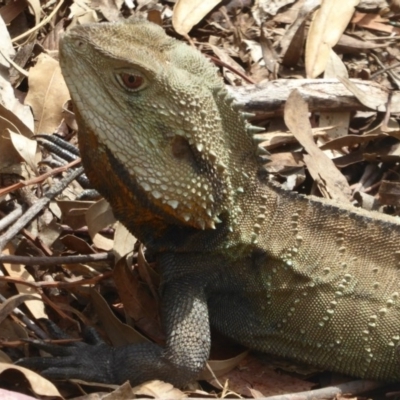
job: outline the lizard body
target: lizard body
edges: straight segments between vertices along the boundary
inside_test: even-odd
[[[47,361],[39,367],[50,377],[70,376],[89,380],[121,382],[129,378],[134,383],[151,379],[162,379],[180,386],[196,378],[207,360],[210,344],[209,323],[223,334],[251,348],[291,358],[324,368],[360,377],[392,381],[400,381],[397,350],[400,339],[399,277],[400,265],[400,222],[395,218],[314,197],[307,197],[281,189],[262,173],[257,157],[260,152],[252,137],[259,130],[247,123],[247,114],[239,112],[211,64],[195,50],[167,36],[161,28],[144,20],[136,19],[112,24],[99,24],[74,28],[63,40],[61,46],[61,65],[75,107],[79,130],[79,144],[86,173],[94,186],[110,203],[117,218],[146,245],[158,261],[162,278],[162,313],[167,341],[166,348],[146,344],[114,349],[102,344],[79,349],[79,361],[89,360],[90,368],[73,369],[66,360]]]

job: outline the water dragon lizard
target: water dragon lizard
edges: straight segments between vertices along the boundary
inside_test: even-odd
[[[262,152],[252,138],[260,129],[248,123],[248,115],[240,111],[212,65],[196,50],[166,35],[161,27],[141,19],[75,27],[61,40],[60,57],[62,70],[72,98],[79,127],[79,145],[85,170],[93,186],[109,201],[117,218],[146,245],[157,261],[162,278],[162,317],[167,340],[164,348],[154,344],[139,344],[113,348],[93,337],[91,342],[62,347],[45,346],[58,357],[26,360],[26,364],[42,370],[44,375],[54,378],[74,377],[87,380],[120,383],[129,379],[133,384],[152,379],[161,379],[180,386],[196,378],[205,366],[210,347],[210,324],[223,334],[250,348],[287,357],[327,369],[365,378],[399,382],[398,348],[400,335],[400,221],[392,217],[281,189],[262,172],[258,158]]]

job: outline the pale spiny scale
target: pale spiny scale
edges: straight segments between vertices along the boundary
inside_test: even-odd
[[[250,133],[253,134],[262,133],[260,132],[265,132],[265,128],[256,126],[250,124],[246,126],[246,130]]]

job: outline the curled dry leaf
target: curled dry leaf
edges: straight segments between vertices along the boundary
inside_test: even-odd
[[[212,380],[216,377],[219,377],[226,374],[232,370],[248,355],[249,351],[244,351],[234,357],[224,360],[210,360],[207,362],[207,366],[202,372],[200,378],[202,380]]]
[[[340,111],[329,111],[327,112],[321,111],[319,125],[321,128],[326,127],[334,127],[331,129],[327,130],[326,137],[318,139],[317,144],[325,143],[328,136],[331,139],[347,135],[351,117],[351,110],[342,110]],[[329,58],[324,75],[324,78],[335,78],[339,76],[348,78],[348,73],[344,64],[338,55],[331,49]],[[330,153],[330,158],[334,158],[334,153]]]
[[[154,380],[155,381],[150,381],[143,384],[134,388],[133,387],[133,391],[138,397],[142,396],[154,398],[158,399],[173,399],[177,400],[187,398],[187,395],[178,389],[173,387],[173,385],[162,381]]]
[[[9,391],[4,389],[0,389],[0,398],[4,399],[5,400],[35,400],[35,398],[24,394],[12,391]]]
[[[260,22],[268,18],[268,17],[276,15],[280,9],[291,4],[295,2],[295,0],[256,0],[252,11],[255,18]]]
[[[344,177],[331,160],[318,148],[313,139],[311,126],[308,117],[308,109],[307,104],[297,90],[294,90],[289,97],[285,109],[284,119],[286,124],[296,138],[308,153],[303,157],[311,175],[317,184],[324,197],[335,199],[344,203],[348,203],[351,193],[348,183]]]
[[[42,13],[41,5],[39,0],[27,0],[28,5],[29,3],[30,10],[32,10],[35,17],[35,25],[38,25],[40,21],[41,11]],[[37,32],[39,31],[38,29]]]
[[[286,393],[296,393],[306,390],[310,390],[315,384],[294,376],[286,375],[276,371],[269,365],[269,362],[264,362],[254,355],[250,354],[241,361],[235,369],[219,377],[219,383],[228,386],[228,390],[235,392],[243,396],[250,397],[252,395],[249,391],[249,387],[261,393],[263,398],[276,395],[275,399],[277,400],[279,395]],[[219,387],[218,382],[212,381],[213,385]],[[282,398],[290,398],[290,395],[283,395]],[[282,366],[284,370],[288,363],[284,364]],[[303,369],[298,372],[303,372]]]
[[[35,117],[35,133],[53,133],[63,119],[62,110],[63,105],[69,98],[69,93],[63,78],[61,74],[61,70],[58,62],[46,54],[42,53],[38,58],[36,65],[29,70],[29,90],[26,98],[25,103],[31,106]]]
[[[149,340],[138,332],[133,328],[121,322],[114,314],[103,297],[94,289],[89,289],[90,296],[95,309],[103,328],[107,334],[113,346],[120,346],[128,344],[132,344],[142,342],[148,342]]]
[[[24,302],[26,306],[34,317],[37,319],[42,318],[49,318],[45,310],[43,302],[38,294],[37,294],[35,289],[29,286],[22,284],[15,284],[16,288],[20,294],[10,298],[0,306],[0,322],[15,308]],[[3,263],[4,268],[11,277],[19,279],[22,281],[32,282],[36,281],[33,277],[22,264],[15,264]],[[14,253],[12,246],[9,243],[3,251],[4,255],[9,255]],[[10,304],[11,310],[5,304]]]
[[[0,350],[0,363],[10,363],[11,365],[12,361],[11,358],[4,352]],[[1,399],[1,395],[0,397]]]
[[[19,340],[24,339],[28,339],[29,335],[27,329],[22,325],[13,319],[11,318],[5,318],[0,324],[0,330],[2,339],[5,339],[9,341]],[[0,353],[0,361],[5,362],[4,355],[2,360],[2,357]]]
[[[172,23],[174,28],[179,34],[184,35],[188,34],[191,29],[205,17],[213,8],[219,4],[223,0],[178,0],[175,5],[172,19]]]
[[[387,24],[388,20],[376,14],[368,14],[356,12],[351,22],[361,27],[391,34],[400,34],[400,28],[392,25],[391,24]]]
[[[34,393],[40,396],[63,398],[59,392],[55,386],[49,381],[37,373],[30,370],[26,368],[6,363],[0,363],[0,381],[1,379],[1,374],[7,371],[14,370],[22,374],[29,383]],[[1,392],[0,395],[1,398]]]
[[[3,109],[7,109],[9,113],[13,113],[17,116],[15,117],[25,121],[29,126],[33,125],[33,121],[32,114],[29,107],[23,106],[16,97],[13,86],[10,81],[10,77],[8,71],[15,55],[15,51],[12,44],[9,32],[8,32],[5,20],[12,17],[6,13],[13,13],[10,9],[17,2],[10,2],[1,8],[0,29],[0,100],[1,98],[0,107],[0,116],[3,116]],[[0,128],[4,122],[0,117]]]
[[[393,182],[385,180],[382,180],[379,189],[379,199],[381,204],[392,205],[398,207],[400,204],[400,183],[398,182]]]
[[[360,0],[351,0],[344,2],[341,0],[324,0],[320,9],[316,11],[314,18],[310,26],[306,46],[306,73],[308,78],[315,78],[321,74],[325,69],[329,59],[332,47],[337,44],[341,36],[351,19]]]
[[[21,115],[17,114],[14,112],[9,110],[0,103],[0,128],[2,131],[7,128],[11,130],[22,134],[26,137],[30,138],[34,135],[33,130],[33,118],[30,113],[30,118],[21,119]],[[25,109],[29,109],[29,107],[23,106]],[[1,98],[1,92],[0,95]]]
[[[386,111],[387,102],[382,102],[382,98],[376,98],[368,91],[363,91],[362,89],[347,78],[338,76],[338,78],[340,81],[360,102],[362,104],[370,109],[382,112]]]
[[[37,300],[41,298],[37,295],[29,294],[18,294],[11,297],[2,303],[1,302],[0,309],[0,323],[16,308],[23,303],[30,300]]]
[[[113,241],[105,237],[99,233],[102,229],[112,224],[116,221],[113,213],[109,204],[105,199],[101,199],[92,205],[88,210],[86,216],[86,220],[89,232],[94,244],[99,248],[108,251],[113,248]]]
[[[16,133],[12,131],[9,131],[10,137],[15,149],[33,171],[37,172],[37,162],[36,158],[37,144],[36,140],[29,139],[21,134]]]
[[[115,389],[109,393],[103,392],[105,393],[95,393],[96,397],[93,398],[94,393],[89,395],[88,397],[80,398],[80,400],[118,400],[131,399],[135,398],[134,394],[134,390],[131,386],[129,380],[121,385],[115,388],[115,385],[106,384],[102,384],[100,386],[96,383],[93,384],[94,386],[106,388]]]
[[[125,256],[132,251],[135,244],[137,240],[128,230],[122,223],[118,222],[117,223],[114,236],[114,240],[113,251],[115,255],[115,261],[117,262],[120,258]]]
[[[154,298],[138,279],[138,273],[134,274],[126,263],[125,256],[116,263],[113,273],[114,281],[118,291],[119,296],[124,306],[124,310],[136,323],[138,328],[153,340],[160,344],[163,344],[164,338],[159,321],[157,298]]]
[[[61,212],[61,219],[62,223],[67,225],[74,229],[78,229],[84,227],[86,223],[85,218],[87,211],[94,202],[92,201],[68,200],[56,200],[56,204]]]

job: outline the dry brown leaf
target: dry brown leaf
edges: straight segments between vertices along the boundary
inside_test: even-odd
[[[60,236],[63,232],[63,227],[58,223],[58,219],[54,218],[53,218],[50,223],[47,223],[43,226],[41,228],[38,234],[38,239],[42,241],[48,248],[53,248],[53,246],[55,242]]]
[[[334,139],[333,139],[327,143],[320,146],[321,150],[333,149],[338,150],[342,149],[343,147],[347,147],[357,145],[364,143],[367,143],[373,140],[386,137],[387,135],[380,133],[375,134],[359,135],[348,135]]]
[[[337,55],[335,51],[331,49],[329,53],[329,57],[327,61],[326,68],[324,74],[324,79],[332,79],[340,77],[347,78],[349,77],[348,72],[341,58]]]
[[[91,7],[96,10],[100,10],[102,14],[107,20],[108,21],[113,22],[111,21],[116,21],[121,18],[121,11],[120,13],[121,8],[125,1],[121,0],[92,0],[91,3]]]
[[[206,368],[202,372],[199,379],[204,380],[209,380],[213,381],[215,377],[219,378],[223,375],[228,373],[241,363],[241,361],[248,355],[249,351],[244,351],[234,357],[224,360],[208,360]]]
[[[212,49],[215,54],[221,61],[230,66],[233,70],[238,71],[244,74],[246,73],[244,68],[231,57],[226,50],[227,49],[219,48],[219,47],[212,44],[210,44],[211,49]]]
[[[13,172],[17,174],[22,175],[20,172],[22,167],[21,162],[22,160],[20,155],[15,149],[11,141],[10,132],[7,128],[4,133],[0,135],[0,172],[4,173],[6,172],[8,173]]]
[[[336,45],[354,13],[356,4],[361,0],[349,0],[344,2],[341,0],[324,0],[320,8],[315,14],[309,30],[306,46],[306,52],[305,56],[306,64],[306,73],[308,78],[315,78],[321,74],[325,69],[329,59],[332,47]]]
[[[15,321],[10,318],[5,318],[0,324],[0,330],[2,339],[13,340],[27,339],[28,338],[28,334],[25,328],[21,325]],[[5,360],[0,360],[3,361]]]
[[[28,125],[17,116],[14,112],[7,109],[0,102],[0,131],[3,131],[8,128],[13,131],[20,133],[26,137],[31,138],[34,134]],[[32,130],[33,128],[33,123],[32,124]],[[25,107],[28,108],[30,107]]]
[[[308,17],[320,4],[320,0],[307,0],[303,2],[297,14],[296,18],[283,35],[280,44],[282,49],[281,54],[283,55],[282,62],[284,65],[293,66],[297,64],[299,58],[303,51],[303,39],[306,21]]]
[[[148,342],[149,340],[138,332],[133,328],[121,322],[114,314],[103,297],[94,289],[89,289],[91,300],[104,330],[107,334],[113,346],[120,346],[128,344],[133,344],[145,341]]]
[[[347,204],[349,200],[351,192],[347,181],[333,163],[317,146],[313,140],[311,125],[308,119],[308,108],[306,103],[298,91],[294,90],[289,97],[285,107],[284,119],[286,124],[296,138],[308,153],[303,157],[310,173],[324,197],[331,198]]]
[[[0,96],[1,102],[7,109],[12,109],[13,105],[15,101],[15,97],[12,86],[10,82],[8,71],[10,64],[9,60],[15,56],[15,51],[12,45],[11,38],[4,21],[0,16]]]
[[[92,237],[103,229],[112,224],[116,222],[114,215],[109,204],[105,199],[101,199],[90,206],[86,214],[86,220],[88,227],[89,232]]]
[[[162,332],[158,316],[158,306],[157,299],[152,296],[144,285],[139,280],[137,272],[131,270],[126,264],[124,256],[116,264],[113,271],[113,277],[120,298],[124,306],[124,310],[135,322],[138,328],[153,340],[160,344],[164,342],[164,336]]]
[[[170,384],[162,381],[153,380],[155,381],[150,381],[143,384],[134,388],[133,390],[136,396],[144,396],[159,399],[173,399],[177,400],[187,398],[187,395],[178,389],[173,387],[174,386]]]
[[[0,16],[0,100],[1,98],[0,107],[0,116],[3,116],[3,109],[9,110],[9,113],[12,113],[16,115],[18,119],[22,120],[25,124],[33,129],[33,118],[32,113],[29,107],[22,105],[16,97],[16,95],[10,81],[9,70],[11,60],[15,55],[15,51],[12,44],[11,39],[4,20]],[[6,7],[1,7],[2,14],[3,16],[3,12]],[[14,4],[14,2],[10,2],[9,4]],[[0,128],[2,123],[0,119]]]
[[[68,30],[72,29],[75,26],[84,24],[97,23],[99,22],[99,18],[95,10],[94,10],[89,7],[89,1],[85,0],[84,1],[80,0],[81,1],[76,1],[69,7],[70,13],[70,18],[72,19],[71,23],[68,27]]]
[[[279,57],[275,49],[274,50],[273,42],[269,39],[267,34],[265,30],[261,28],[260,44],[262,53],[263,61],[268,71],[272,73],[271,78],[276,79],[279,66]]]
[[[384,112],[386,109],[386,102],[382,102],[382,99],[376,98],[366,91],[363,91],[362,89],[347,78],[338,76],[338,78],[343,85],[359,100],[361,104],[373,110]]]
[[[5,400],[36,400],[36,398],[17,392],[13,391],[6,390],[4,389],[0,389],[0,398],[4,399]]]
[[[121,222],[117,222],[115,231],[114,236],[114,240],[113,251],[115,255],[115,262],[117,262],[120,258],[125,256],[133,250],[134,244],[138,241],[128,230]]]
[[[27,5],[25,0],[15,0],[17,1],[10,2],[4,5],[2,5],[1,10],[1,15],[2,19],[6,25],[10,24],[26,7]]]
[[[67,225],[74,229],[78,229],[84,227],[86,224],[85,216],[87,211],[94,202],[92,201],[65,200],[64,200],[57,200],[56,203],[61,211],[62,219],[62,223]]]
[[[393,205],[397,207],[400,205],[400,182],[392,182],[384,180],[382,180],[379,189],[379,199],[381,204],[384,204]]]
[[[23,367],[5,363],[0,363],[0,381],[1,379],[1,374],[7,371],[14,370],[22,374],[29,383],[34,393],[40,396],[63,398],[53,383],[44,378],[39,374],[28,369]]]
[[[355,190],[353,193],[353,197],[357,202],[358,206],[362,208],[371,211],[378,211],[381,206],[380,202],[376,197],[361,191]]]
[[[8,363],[12,364],[12,360],[11,359],[6,353],[1,350],[0,351],[0,363]],[[5,321],[7,321],[6,319]],[[1,395],[0,397],[1,399]]]
[[[144,252],[144,247],[141,243],[138,250],[137,262],[139,274],[141,278],[148,286],[154,298],[159,298],[158,293],[159,295],[158,289],[161,284],[161,279],[159,274],[152,268],[150,266],[145,257]]]
[[[389,43],[374,43],[373,41],[363,40],[344,34],[343,34],[339,40],[335,48],[339,54],[357,54],[361,52],[368,50],[387,47]]]
[[[22,304],[23,303],[28,303],[29,301],[33,301],[37,302],[40,297],[39,295],[31,294],[25,294],[21,293],[8,298],[7,300],[0,304],[0,323],[2,323],[5,318],[16,308]]]
[[[69,234],[65,235],[60,239],[61,243],[65,246],[71,251],[75,252],[79,254],[94,254],[95,252],[94,248],[84,239],[74,235],[70,235]]]
[[[317,142],[318,145],[322,144],[327,141],[328,137],[331,139],[347,135],[351,117],[351,111],[332,111],[328,112],[320,112],[319,126],[322,128],[327,127],[334,127],[328,130],[324,137],[319,138]],[[324,75],[324,79],[336,78],[340,76],[348,79],[348,73],[344,64],[338,55],[331,49],[329,58]],[[333,152],[325,153],[332,158],[336,155]]]
[[[249,355],[239,363],[237,367],[230,372],[219,377],[219,380],[223,385],[225,380],[228,380],[228,386],[230,390],[245,396],[252,396],[247,387],[250,387],[262,393],[266,397],[281,394],[292,393],[309,390],[315,385],[313,383],[285,374],[279,373],[265,363],[261,362],[256,356]]]
[[[40,159],[37,159],[37,141],[29,139],[21,134],[8,130],[9,132],[10,138],[15,149],[26,163],[27,163],[32,170],[36,172],[37,170],[37,164]]]
[[[105,251],[111,251],[113,248],[113,242],[115,242],[111,239],[109,239],[99,233],[96,233],[92,238],[93,243],[96,248]]]
[[[36,65],[29,70],[29,90],[24,103],[31,106],[35,117],[35,133],[51,133],[55,131],[57,127],[63,119],[62,110],[63,105],[70,98],[69,93],[61,73],[59,63],[46,54],[42,53],[38,58]]]
[[[105,199],[101,199],[92,205],[88,210],[86,214],[86,221],[91,238],[96,247],[108,251],[113,248],[113,240],[106,238],[98,232],[110,225],[114,224],[116,220],[109,204]]]
[[[297,152],[284,152],[271,155],[271,161],[264,166],[269,173],[274,174],[286,175],[288,170],[290,174],[291,172],[301,170],[304,165],[303,156]]]
[[[135,398],[134,394],[134,390],[131,386],[129,380],[121,385],[111,392],[109,393],[103,393],[105,394],[98,393],[97,396],[99,396],[99,400],[128,400],[133,399]],[[83,399],[81,398],[78,400],[96,400],[91,397],[87,399]]]
[[[254,16],[259,22],[264,20],[269,17],[277,14],[280,9],[286,6],[295,2],[295,0],[256,0],[252,10]]]
[[[43,302],[35,289],[26,285],[20,284],[15,284],[16,288],[19,293],[20,298],[16,298],[16,301],[20,301],[17,299],[23,299],[23,301],[31,313],[36,319],[41,318],[48,318]],[[32,276],[26,269],[24,265],[19,264],[15,264],[3,263],[4,268],[11,277],[19,279],[23,281],[34,282],[35,280]],[[8,244],[3,251],[3,254],[8,255],[13,254],[14,252],[10,244]],[[15,305],[14,308],[18,306],[19,305]],[[1,323],[2,318],[0,318]]]
[[[328,130],[329,134],[326,136],[332,139],[343,136],[347,135],[349,127],[350,119],[350,112],[344,111],[340,112],[336,112],[333,111],[331,112],[322,113],[321,111],[319,122],[320,127],[333,127]]]
[[[193,27],[195,25],[201,21],[211,10],[219,4],[223,0],[178,0],[174,7],[172,20],[172,24],[174,28],[179,34],[184,35],[188,34]]]
[[[30,10],[34,12],[33,13],[35,17],[35,25],[38,25],[40,21],[41,11],[42,13],[41,5],[39,0],[27,0],[28,3],[30,7]]]
[[[387,33],[394,33],[398,35],[400,34],[400,28],[386,23],[389,21],[378,14],[368,14],[356,12],[354,16],[351,21],[353,23],[361,27]]]

